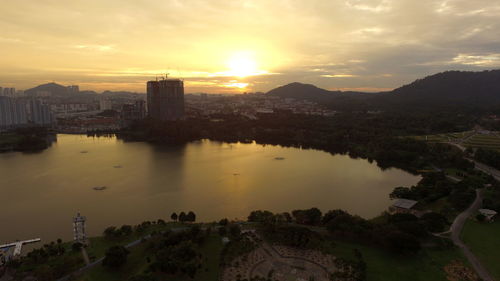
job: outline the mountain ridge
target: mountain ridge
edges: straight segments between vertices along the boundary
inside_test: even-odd
[[[438,73],[419,79],[388,92],[369,93],[365,92],[351,92],[331,91],[319,88],[313,85],[295,82],[270,90],[266,94],[277,96],[284,98],[291,98],[307,100],[325,104],[335,108],[341,108],[344,106],[357,109],[362,108],[381,108],[402,105],[436,105],[443,106],[447,105],[474,106],[483,106],[500,105],[500,70],[487,70],[479,72],[463,71],[447,71]]]

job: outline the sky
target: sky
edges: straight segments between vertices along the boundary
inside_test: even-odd
[[[447,70],[480,70],[500,68],[500,0],[244,0],[0,0],[0,86],[26,89],[46,82],[56,82],[64,85],[77,84],[81,90],[122,90],[145,92],[146,81],[165,74],[185,80],[186,92],[233,93],[264,91],[293,82],[309,83],[332,90],[386,91],[431,74]]]

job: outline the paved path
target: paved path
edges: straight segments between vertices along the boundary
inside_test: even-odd
[[[482,205],[484,189],[476,189],[476,198],[469,208],[457,216],[454,221],[450,229],[451,231],[451,238],[456,246],[460,247],[467,258],[478,274],[480,278],[486,281],[493,281],[495,280],[489,273],[479,260],[470,250],[463,242],[460,237],[465,223],[469,217],[473,215]]]
[[[88,254],[85,247],[81,247],[81,250],[84,261],[86,265],[89,265],[90,264],[90,260],[88,256]]]
[[[476,189],[476,197],[472,204],[466,210],[461,213],[456,217],[448,231],[440,233],[435,236],[446,237],[442,234],[451,233],[451,238],[453,242],[457,247],[461,248],[465,256],[473,267],[481,279],[485,281],[496,281],[489,273],[479,260],[470,250],[463,242],[460,237],[465,223],[469,217],[473,215],[482,205],[484,189]]]

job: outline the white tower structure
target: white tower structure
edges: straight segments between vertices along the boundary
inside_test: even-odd
[[[85,227],[86,217],[80,215],[80,213],[77,213],[77,216],[73,218],[73,219],[74,241],[82,244],[86,244],[87,240],[86,238]]]

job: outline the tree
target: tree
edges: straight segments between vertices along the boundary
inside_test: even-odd
[[[323,218],[322,219],[322,223],[326,225],[329,222],[338,216],[341,215],[347,214],[348,213],[344,211],[339,209],[335,209],[337,210],[331,210],[324,214]]]
[[[420,218],[423,223],[428,231],[436,233],[436,232],[440,232],[444,231],[446,226],[448,222],[447,218],[442,215],[438,213],[432,212],[424,214],[421,218]]]
[[[274,219],[274,215],[273,213],[269,211],[264,211],[258,210],[256,211],[252,211],[248,217],[248,221],[251,222],[270,222]]]
[[[128,225],[124,225],[122,226],[121,226],[120,230],[121,234],[127,236],[131,234],[132,234],[132,226]]]
[[[177,221],[178,219],[178,214],[177,216],[176,212],[173,212],[170,217],[173,221]]]
[[[218,232],[220,236],[225,236],[227,234],[227,230],[225,226],[221,227],[219,227]]]
[[[405,199],[417,199],[416,196],[415,192],[413,192],[413,190],[407,187],[396,187],[389,195],[391,199],[396,199],[400,198]]]
[[[239,238],[241,234],[241,229],[239,225],[235,224],[231,224],[229,227],[229,232],[231,236],[231,237],[235,238]]]
[[[225,219],[222,219],[219,221],[219,225],[224,226],[226,226],[229,222],[227,218],[223,218]]]
[[[415,215],[411,214],[403,213],[397,213],[393,215],[391,215],[389,216],[388,221],[391,223],[396,223],[414,221],[418,221],[418,219]]]
[[[183,223],[183,222],[187,221],[187,218],[185,212],[181,212],[178,217],[178,220]]]
[[[82,248],[83,244],[78,242],[74,243],[72,245],[72,250],[76,252],[80,250]]]
[[[321,221],[322,215],[321,211],[317,208],[309,208],[311,209],[301,210],[296,210],[292,211],[292,215],[295,219],[297,223],[301,224],[316,225],[320,223]]]
[[[155,281],[157,280],[155,276],[148,274],[139,274],[141,275],[136,275],[131,277],[129,280],[130,281]]]
[[[484,222],[486,218],[486,216],[482,214],[478,214],[477,213],[476,218],[479,222]]]
[[[412,235],[399,231],[392,231],[386,234],[385,243],[388,248],[393,251],[400,254],[414,254],[420,250],[420,242]]]
[[[190,211],[187,215],[186,217],[186,221],[191,222],[195,222],[196,220],[196,216],[194,212]]]
[[[129,252],[125,247],[121,246],[113,246],[106,251],[104,259],[102,263],[103,265],[104,266],[112,268],[117,268],[121,266],[126,263]]]
[[[104,237],[110,239],[108,238],[113,238],[117,236],[117,231],[116,227],[112,226],[108,227],[104,230]]]

